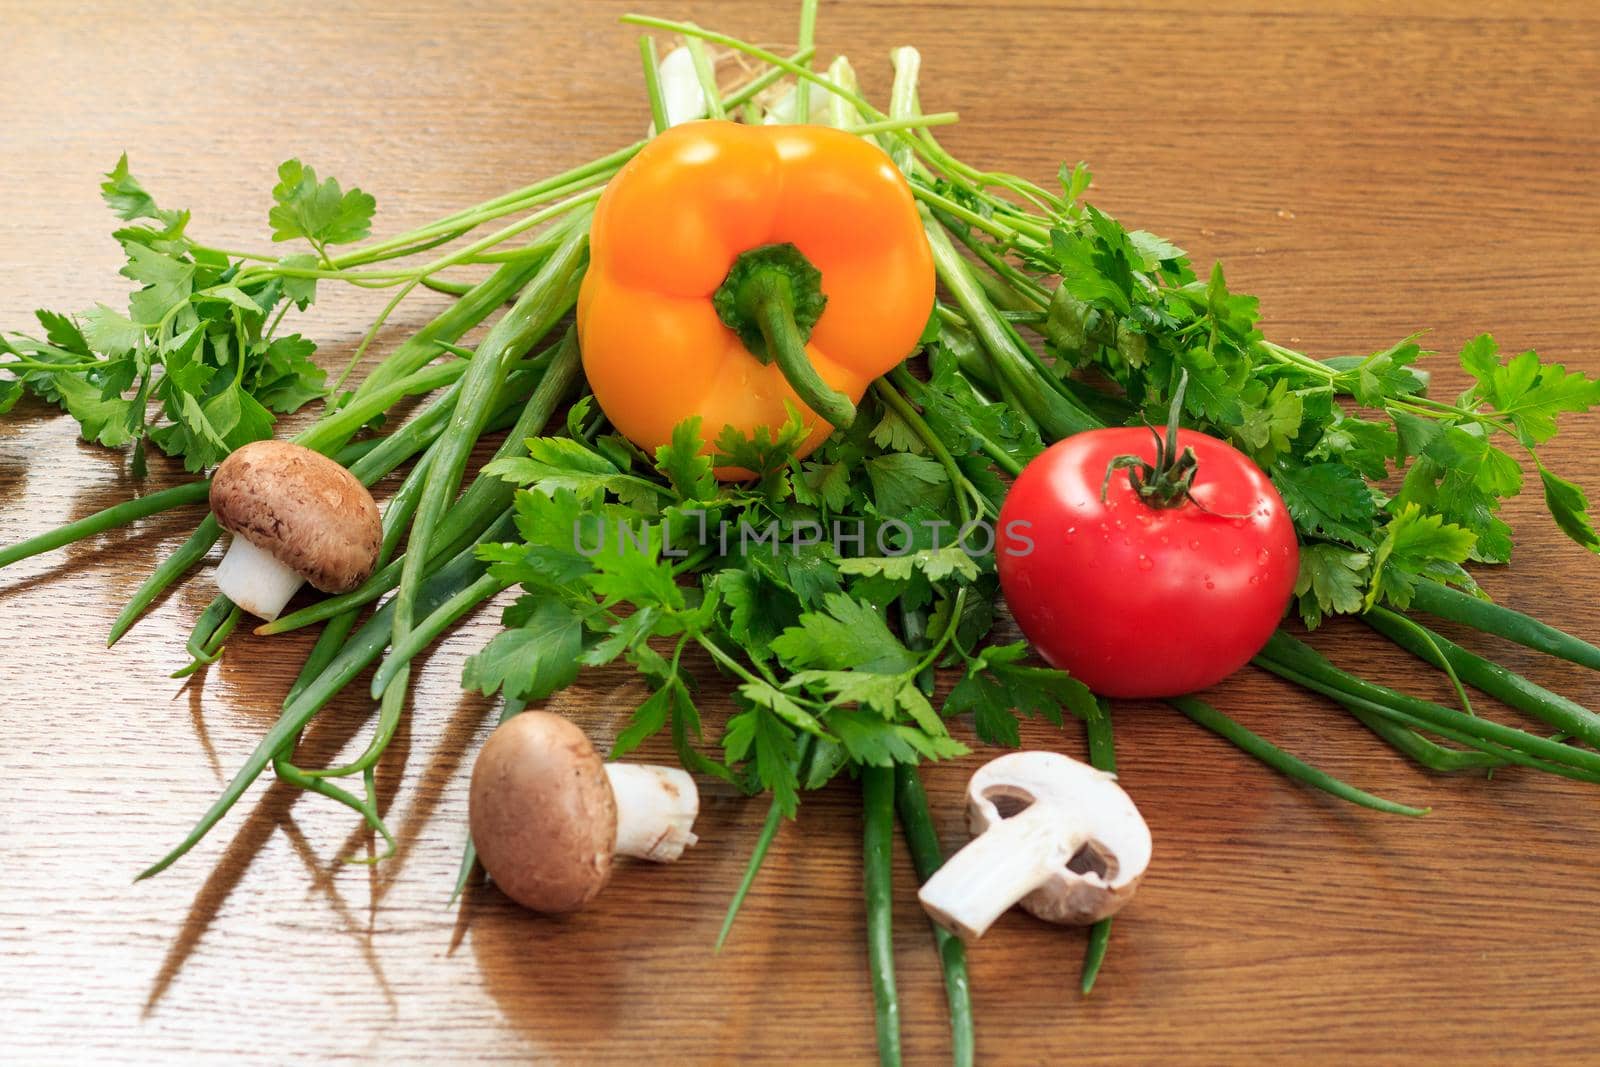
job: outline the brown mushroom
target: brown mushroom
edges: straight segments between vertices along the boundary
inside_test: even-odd
[[[478,856],[493,882],[519,904],[544,913],[572,912],[585,907],[608,882],[615,854],[671,863],[697,840],[691,829],[700,804],[693,778],[678,768],[604,762],[580,728],[558,715],[528,710],[508,720],[495,730],[474,763],[469,795],[469,825]]]
[[[1113,914],[1132,898],[1153,851],[1149,829],[1131,799],[1116,783],[1115,776],[1055,752],[1029,751],[1003,755],[980,768],[968,784],[968,823],[975,837],[924,884],[918,898],[933,920],[964,939],[979,938],[1000,915],[1017,903],[1037,917],[1054,923],[1089,924]]]
[[[276,618],[304,580],[323,592],[340,593],[353,589],[371,574],[379,553],[382,531],[378,508],[366,488],[342,466],[317,452],[289,442],[266,440],[244,445],[229,456],[215,471],[210,491],[210,507],[222,527],[235,535],[214,576],[221,592],[243,609],[268,621]]]

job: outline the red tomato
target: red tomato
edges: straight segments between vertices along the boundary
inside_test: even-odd
[[[1163,697],[1205,689],[1239,669],[1264,645],[1283,615],[1298,572],[1298,549],[1291,518],[1270,480],[1251,460],[1223,441],[1195,432],[1179,431],[1179,451],[1192,447],[1197,461],[1191,500],[1166,509],[1148,504],[1132,489],[1127,469],[1113,473],[1105,502],[1101,500],[1108,464],[1117,456],[1134,455],[1153,463],[1157,449],[1150,431],[1143,428],[1116,428],[1080,434],[1053,445],[1025,468],[1003,503],[996,556],[1000,581],[1013,617],[1043,657],[1105,697]]]

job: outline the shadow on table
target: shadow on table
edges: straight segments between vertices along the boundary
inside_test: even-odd
[[[416,779],[413,800],[394,829],[396,844],[394,857],[369,865],[369,904],[364,919],[335,884],[350,858],[369,862],[383,854],[383,843],[365,823],[356,827],[330,855],[320,857],[293,819],[292,805],[304,794],[283,782],[273,782],[248,815],[198,893],[154,981],[144,1009],[146,1016],[156,1007],[256,857],[278,829],[282,829],[311,878],[313,888],[326,898],[341,927],[358,941],[363,956],[391,1010],[397,1005],[372,943],[378,906],[397,880],[413,846],[423,832],[470,749],[469,741],[489,712],[490,703],[475,694],[463,693],[453,714],[440,731],[433,756]],[[365,690],[371,671],[365,671],[312,722],[295,754],[301,767],[322,767],[339,761],[358,734],[365,740],[374,707]],[[388,816],[400,790],[412,750],[412,714],[404,715],[373,776],[379,816]],[[210,670],[219,672],[230,691],[250,706],[269,707],[283,695],[260,693],[259,672],[249,668],[252,657],[237,647]],[[191,678],[187,688],[197,735],[219,775],[223,772],[205,729],[202,698],[206,673]],[[359,793],[360,778],[342,783]],[[255,640],[247,635],[234,641],[239,646]]]
[[[484,985],[508,1019],[549,1048],[577,1048],[618,1024],[620,1016],[640,1010],[621,993],[631,963],[618,949],[617,934],[602,909],[565,916],[538,916],[513,903],[492,885],[478,881],[464,891],[458,927],[470,927],[470,945]]]
[[[371,943],[371,924],[361,922],[333,880],[345,854],[371,831],[362,830],[353,842],[347,842],[329,863],[318,857],[293,819],[292,806],[304,794],[286,783],[274,780],[247,815],[200,888],[152,984],[143,1012],[147,1018],[160,1002],[251,865],[276,830],[282,829],[311,877],[313,888],[327,899],[342,927],[361,945],[362,954],[387,1002],[394,1007],[394,996]],[[342,713],[336,701],[311,725],[297,750],[295,759],[306,766],[322,766],[337,756],[361,728],[366,716]],[[204,682],[198,680],[190,683],[193,702]],[[380,812],[394,798],[379,792]]]

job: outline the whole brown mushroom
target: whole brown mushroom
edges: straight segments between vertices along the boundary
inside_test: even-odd
[[[210,491],[211,509],[222,527],[233,534],[233,541],[215,572],[219,590],[241,608],[265,620],[275,619],[304,580],[325,593],[345,593],[363,582],[375,567],[383,534],[378,509],[366,487],[338,463],[314,451],[289,442],[266,440],[248,444],[235,451],[215,470]]]
[[[691,829],[700,803],[693,779],[681,769],[637,764],[605,763],[581,729],[559,715],[529,710],[506,721],[494,731],[474,764],[469,795],[469,824],[477,855],[494,883],[512,899],[533,910],[549,913],[573,912],[586,906],[608,883],[615,854],[671,863],[697,840]]]

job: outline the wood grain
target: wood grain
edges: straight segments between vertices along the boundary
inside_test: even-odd
[[[153,559],[187,533],[193,509],[17,566],[0,575],[0,1029],[6,1062],[227,1060],[865,1062],[873,1055],[853,786],[829,787],[783,830],[726,951],[709,949],[765,807],[707,785],[701,845],[670,870],[628,866],[592,911],[560,922],[526,916],[489,891],[446,907],[464,830],[465,774],[493,709],[457,689],[461,661],[495,632],[494,612],[482,612],[428,657],[409,718],[379,777],[401,854],[374,869],[340,862],[368,847],[343,810],[263,785],[195,852],[157,880],[132,886],[132,874],[179,838],[266,727],[309,641],[239,637],[209,674],[180,687],[183,634],[210,594],[201,574],[112,650],[102,635]],[[1061,159],[1093,162],[1098,203],[1228,265],[1234,288],[1260,293],[1271,331],[1322,355],[1371,350],[1422,326],[1445,352],[1480,330],[1599,372],[1600,22],[1577,0],[1406,2],[1239,0],[1199,4],[879,2],[827,5],[819,36],[825,54],[847,49],[872,92],[886,89],[888,47],[910,41],[925,51],[925,106],[963,113],[946,141],[962,155],[1048,181]],[[980,1055],[985,1062],[1496,1061],[1593,1062],[1599,1038],[1600,913],[1594,849],[1600,814],[1594,789],[1523,773],[1443,779],[1410,768],[1334,707],[1253,672],[1218,689],[1214,701],[1260,732],[1360,785],[1435,810],[1422,822],[1376,816],[1306,792],[1154,705],[1118,708],[1119,762],[1157,837],[1157,858],[1137,900],[1117,923],[1101,984],[1088,1000],[1075,992],[1084,934],[1007,916],[972,954]],[[358,3],[0,3],[0,328],[25,328],[31,309],[121,301],[118,257],[95,184],[123,148],[161,200],[194,208],[196,232],[218,245],[261,245],[274,166],[293,154],[376,193],[390,233],[612,149],[646,125],[631,34],[614,20],[629,4]],[[135,492],[121,457],[76,443],[69,420],[27,406],[0,424],[0,544],[23,538]],[[1559,537],[1531,497],[1508,508],[1522,547],[1513,566],[1483,577],[1494,594],[1591,638],[1600,632],[1600,564]],[[902,853],[896,937],[909,1060],[938,1063],[948,1051],[938,967]],[[1420,692],[1440,692],[1411,662],[1356,626],[1334,625],[1315,639],[1336,661]],[[552,703],[606,743],[641,691],[624,673],[597,672]],[[662,9],[763,40],[792,39],[792,3],[674,3]],[[306,324],[332,362],[347,355],[376,305],[342,293]],[[1595,676],[1480,641],[1468,641],[1585,703],[1600,700]],[[349,696],[307,738],[315,757],[351,752],[371,708]],[[946,844],[962,841],[958,795],[977,758],[931,770],[927,782]],[[1593,419],[1566,432],[1548,459],[1567,474],[1600,486]],[[1033,724],[1025,742],[1081,754],[1081,736]],[[395,317],[389,344],[438,306],[420,298]],[[1460,383],[1447,356],[1435,381],[1446,395]],[[175,482],[179,472],[158,463],[145,490]]]

